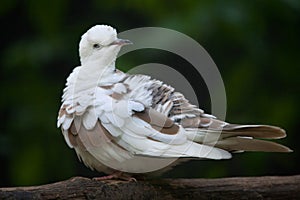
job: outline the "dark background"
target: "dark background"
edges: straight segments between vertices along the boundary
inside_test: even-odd
[[[1,27],[0,68],[1,91],[0,108],[0,186],[8,186],[42,184],[58,181],[74,176],[91,176],[102,175],[91,171],[78,161],[74,151],[67,147],[60,131],[56,126],[57,111],[60,105],[60,99],[66,78],[73,68],[79,64],[78,51],[78,44],[80,37],[87,29],[96,24],[109,24],[121,31],[139,27],[150,26],[164,27],[176,30],[188,35],[197,41],[207,50],[218,66],[223,78],[227,94],[227,121],[238,123],[252,123],[277,125],[286,129],[288,137],[280,141],[295,151],[289,154],[271,153],[246,153],[234,155],[233,159],[224,161],[193,161],[182,165],[164,175],[168,177],[211,177],[279,175],[300,174],[299,123],[299,113],[300,19],[300,2],[296,0],[281,1],[277,0],[271,1],[158,1],[147,0],[123,1],[73,1],[67,0],[33,1],[2,0],[0,4]],[[136,65],[151,62],[161,62],[182,71],[192,84],[199,95],[199,101],[205,110],[210,111],[210,103],[205,86],[200,80],[188,73],[190,69],[185,61],[167,52],[151,50],[140,50],[121,57],[117,64],[121,70],[127,70]],[[199,85],[195,84],[199,80]],[[203,91],[200,96],[199,91]]]

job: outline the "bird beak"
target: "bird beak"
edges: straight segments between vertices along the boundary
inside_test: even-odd
[[[124,39],[116,39],[115,41],[110,44],[111,45],[118,45],[123,46],[124,45],[133,44],[130,40]]]

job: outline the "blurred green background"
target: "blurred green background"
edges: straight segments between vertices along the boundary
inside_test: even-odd
[[[109,24],[121,31],[139,27],[150,26],[165,27],[185,33],[197,41],[207,50],[218,66],[223,78],[227,94],[227,121],[238,123],[252,123],[277,125],[286,129],[288,137],[280,141],[294,150],[291,154],[270,153],[250,153],[236,154],[231,160],[221,161],[193,161],[179,166],[163,176],[170,177],[211,177],[279,175],[300,174],[299,122],[300,48],[300,0],[272,1],[159,1],[146,0],[122,1],[73,1],[67,0],[33,1],[2,0],[0,4],[1,27],[0,68],[1,85],[0,114],[1,119],[0,132],[0,186],[8,186],[42,184],[62,180],[74,176],[94,176],[102,174],[92,172],[78,161],[74,151],[67,147],[60,131],[56,126],[57,111],[60,105],[60,99],[66,78],[73,68],[79,64],[78,51],[78,43],[81,35],[91,26],[97,24]],[[136,65],[151,62],[161,62],[180,70],[187,70],[188,63],[174,55],[166,52],[150,50],[132,52],[122,57],[118,63],[121,69],[127,70]],[[203,91],[204,95],[199,95],[199,100],[205,110],[210,111],[209,99],[203,83],[197,87],[197,79],[191,75],[190,80],[198,93]],[[189,74],[185,72],[188,79]]]

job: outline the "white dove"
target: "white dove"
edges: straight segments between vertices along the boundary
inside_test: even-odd
[[[68,78],[62,98],[62,104],[59,111],[57,126],[61,127],[64,138],[70,148],[74,148],[80,160],[88,167],[110,175],[105,178],[119,178],[131,180],[128,174],[145,173],[158,171],[178,158],[182,160],[191,159],[230,159],[232,152],[253,151],[280,152],[291,152],[289,148],[273,142],[259,139],[278,139],[286,136],[285,131],[279,127],[264,125],[240,125],[232,124],[219,120],[193,105],[180,93],[170,86],[145,75],[132,75],[124,73],[116,69],[115,62],[121,47],[132,43],[128,40],[118,39],[116,30],[110,26],[104,25],[96,25],[82,35],[79,47],[81,66],[76,67]]]

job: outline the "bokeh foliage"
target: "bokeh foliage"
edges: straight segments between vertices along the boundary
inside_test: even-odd
[[[85,168],[77,159],[74,151],[67,147],[56,125],[57,112],[60,105],[60,98],[66,79],[72,68],[79,64],[78,51],[78,44],[81,34],[94,24],[109,24],[121,31],[144,26],[155,26],[173,29],[189,35],[206,48],[218,66],[223,78],[227,93],[228,106],[227,121],[239,123],[260,123],[278,125],[287,130],[288,138],[280,141],[296,151],[290,154],[264,153],[247,153],[235,155],[233,159],[228,161],[194,161],[180,166],[165,175],[173,177],[214,177],[231,176],[278,175],[296,174],[300,172],[298,120],[299,105],[300,39],[300,2],[296,0],[252,1],[165,1],[139,0],[83,1],[57,0],[47,1],[33,1],[2,0],[0,4],[1,25],[0,70],[1,85],[0,114],[1,119],[0,134],[0,186],[40,184],[62,180],[75,175],[93,176],[98,175]],[[164,62],[170,66],[180,66],[184,69],[187,64],[163,52],[157,53],[145,50],[123,58],[118,63],[124,71],[133,66],[151,61]],[[203,102],[205,110],[209,110],[208,100],[199,94],[200,102]],[[197,84],[196,78],[191,78],[193,85]],[[199,93],[206,88],[195,89]]]

